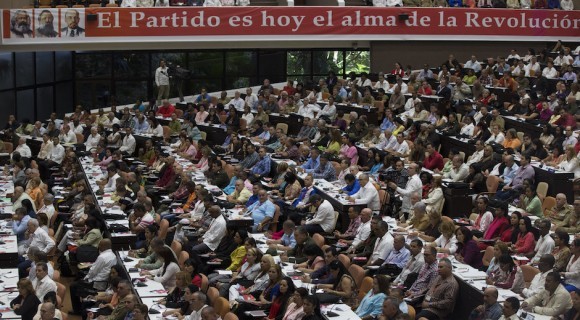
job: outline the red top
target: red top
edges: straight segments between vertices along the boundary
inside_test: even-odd
[[[443,158],[439,152],[435,151],[430,156],[424,159],[423,166],[428,169],[433,171],[436,167],[438,170],[442,170],[444,166],[443,162]]]
[[[517,253],[524,254],[533,253],[535,248],[535,241],[534,236],[532,232],[528,232],[523,236],[519,233],[518,238],[516,244],[515,243]]]
[[[167,117],[171,117],[171,116],[175,111],[175,107],[171,104],[170,104],[166,107],[167,106],[162,106],[158,109],[157,114],[167,118]]]

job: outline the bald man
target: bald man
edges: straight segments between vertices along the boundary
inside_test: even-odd
[[[556,206],[552,208],[552,209],[547,217],[550,219],[554,226],[554,227],[558,227],[563,226],[567,216],[568,216],[574,213],[574,209],[573,206],[567,203],[567,199],[565,194],[561,193],[556,195]]]
[[[473,310],[469,316],[469,320],[482,319],[490,319],[495,320],[499,319],[502,315],[502,309],[501,305],[497,302],[498,298],[498,290],[494,287],[487,287],[484,291],[483,298],[484,304],[480,305]]]

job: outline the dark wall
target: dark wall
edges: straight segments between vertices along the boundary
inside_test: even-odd
[[[404,66],[410,64],[415,69],[422,69],[423,63],[427,63],[432,67],[442,64],[447,58],[450,53],[453,53],[460,63],[464,63],[469,60],[472,54],[475,54],[480,62],[485,60],[488,57],[496,57],[500,55],[505,57],[509,54],[511,49],[516,49],[520,55],[525,55],[529,48],[535,48],[537,53],[539,49],[546,48],[547,44],[544,42],[490,42],[458,42],[452,41],[448,42],[434,41],[388,41],[383,42],[371,42],[371,72],[390,71],[394,68],[394,62],[399,62]],[[573,51],[577,45],[571,46]]]

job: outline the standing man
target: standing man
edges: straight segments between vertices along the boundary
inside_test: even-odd
[[[393,189],[402,196],[402,200],[401,213],[405,214],[405,218],[408,218],[408,214],[411,210],[412,206],[411,201],[411,196],[416,192],[421,194],[422,187],[422,183],[419,177],[418,172],[418,168],[417,164],[413,163],[409,165],[408,170],[409,179],[406,184],[404,189],[400,187],[394,182],[389,182],[388,186]]]
[[[157,105],[163,99],[169,99],[170,83],[170,78],[168,72],[169,71],[166,65],[166,61],[161,59],[160,66],[156,69],[155,76],[155,83],[158,88]]]

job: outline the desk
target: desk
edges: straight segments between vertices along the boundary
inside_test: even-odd
[[[367,123],[377,125],[378,123],[378,109],[373,106],[367,107],[362,106],[358,105],[348,105],[343,103],[335,104],[337,111],[340,110],[344,111],[345,115],[353,111],[357,113],[359,118],[363,115],[367,117]],[[322,108],[328,104],[327,102],[323,101],[318,101],[317,104]]]
[[[0,266],[2,266],[2,272],[4,275],[5,268],[13,268],[17,267],[18,263],[18,256],[17,239],[15,235],[3,235],[5,236],[0,236],[0,240],[5,243],[0,245]]]
[[[166,291],[161,283],[150,279],[147,279],[141,283],[147,284],[143,288],[136,285],[133,286],[136,293],[142,298],[156,298],[157,300],[167,295],[167,291]],[[120,260],[124,267],[127,273],[130,280],[134,281],[138,279],[143,279],[143,277],[139,275],[139,271],[135,272],[129,272],[129,268],[134,268],[137,263],[138,263],[139,259],[135,258],[128,258],[133,261],[125,261],[121,258]],[[119,257],[126,257],[128,251],[119,251]]]
[[[341,232],[345,232],[350,222],[350,218],[348,216],[348,211],[350,207],[355,206],[360,207],[361,209],[366,207],[366,204],[358,203],[352,203],[346,200],[346,194],[339,194],[338,190],[339,191],[342,187],[338,181],[333,182],[329,182],[323,179],[315,179],[314,186],[318,194],[320,194],[323,199],[327,200],[331,203],[333,207],[339,214],[336,225],[335,229]]]
[[[528,134],[533,138],[531,139],[539,138],[542,133],[542,125],[538,124],[539,125],[534,125],[512,116],[503,116],[505,124],[505,130],[513,128],[517,131],[520,132],[520,131]]]
[[[361,318],[347,305],[345,304],[332,304],[321,307],[321,313],[324,319],[329,320],[339,319],[344,320],[356,320]],[[338,316],[331,317],[326,314],[330,311],[334,313]]]
[[[10,307],[10,302],[18,296],[17,286],[17,282],[19,281],[18,273],[18,269],[14,268],[6,269],[8,268],[3,268],[0,272],[0,279],[4,282],[0,286],[0,304],[2,304],[0,307],[0,314],[3,319],[21,319],[21,316],[14,313]]]

